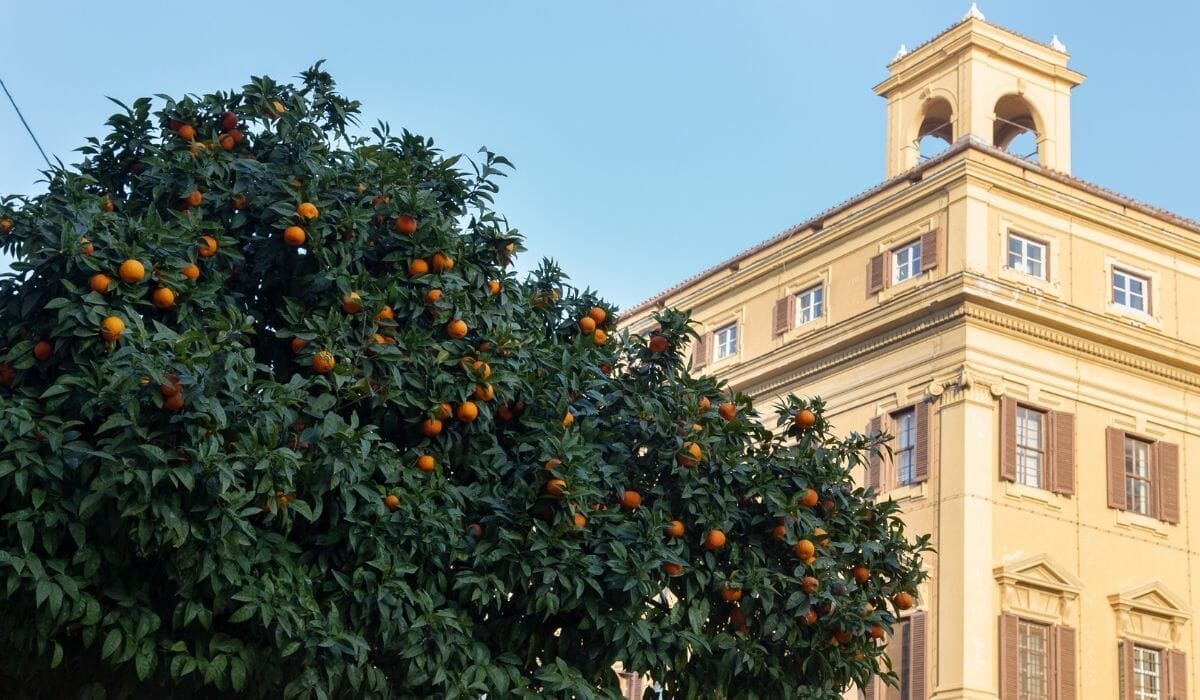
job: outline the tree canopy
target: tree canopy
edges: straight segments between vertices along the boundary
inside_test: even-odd
[[[257,76],[239,91],[122,103],[102,138],[87,139],[79,165],[49,171],[44,194],[0,199],[0,247],[17,258],[0,292],[0,681],[28,697],[220,696],[357,697],[612,697],[620,694],[613,664],[653,677],[671,697],[832,697],[884,667],[881,640],[924,577],[918,560],[928,538],[907,539],[894,504],[854,486],[849,472],[882,444],[879,436],[833,436],[818,398],[787,398],[764,425],[749,399],[689,370],[685,348],[694,335],[685,313],[664,309],[654,332],[637,336],[617,327],[617,310],[590,290],[577,290],[550,260],[523,276],[511,269],[524,240],[492,206],[509,161],[485,150],[474,160],[442,154],[429,139],[384,125],[357,131],[360,104],[341,96],[319,63],[288,84]]]

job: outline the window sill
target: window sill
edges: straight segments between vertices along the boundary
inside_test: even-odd
[[[913,484],[894,487],[890,490],[881,492],[878,498],[889,498],[897,502],[917,500],[924,498],[926,495],[926,487],[928,481]]]
[[[1004,496],[1018,500],[1035,502],[1054,510],[1062,510],[1062,501],[1067,497],[1045,489],[1029,486],[1015,482],[1004,480]]]
[[[830,325],[828,313],[815,319],[802,324],[793,325],[785,332],[778,335],[777,338],[787,343],[792,340],[828,327]]]
[[[1168,537],[1168,524],[1155,518],[1124,510],[1117,510],[1115,520],[1117,526],[1154,535],[1163,538]]]
[[[1107,311],[1108,315],[1124,321],[1137,328],[1150,328],[1162,332],[1162,324],[1161,319],[1145,312],[1134,309],[1109,302],[1107,305]]]
[[[906,279],[900,282],[890,282],[877,294],[878,302],[885,302],[895,297],[916,289],[923,283],[932,280],[931,271],[927,271]]]
[[[1023,288],[1023,290],[1036,295],[1058,298],[1061,290],[1060,285],[1044,278],[1021,272],[1008,266],[1001,266],[999,275],[1001,279]]]

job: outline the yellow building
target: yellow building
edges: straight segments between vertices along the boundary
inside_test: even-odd
[[[931,532],[937,552],[925,560],[932,577],[890,643],[904,691],[875,685],[862,693],[868,698],[954,698],[1183,700],[1200,684],[1192,611],[1200,599],[1200,517],[1192,518],[1200,491],[1186,466],[1200,458],[1200,225],[1070,176],[1070,95],[1081,80],[1057,39],[1045,45],[989,23],[974,8],[963,20],[913,51],[899,53],[875,90],[887,103],[886,181],[656,296],[627,313],[625,328],[646,332],[658,307],[690,308],[704,338],[694,349],[693,365],[725,379],[767,413],[782,394],[821,395],[838,432],[883,429],[895,435],[895,459],[873,462],[859,478],[901,503],[911,533]],[[942,152],[924,159],[922,141],[944,139]],[[1035,153],[1009,152],[1019,142]]]

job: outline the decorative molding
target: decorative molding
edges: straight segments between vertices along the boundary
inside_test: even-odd
[[[935,378],[927,388],[927,392],[936,401],[945,396],[947,401],[955,401],[972,399],[983,402],[990,402],[1006,393],[1005,386],[1000,378],[986,374],[962,365],[950,375],[943,378]]]
[[[993,573],[1000,587],[1003,608],[1027,617],[1032,617],[1056,624],[1067,624],[1073,618],[1079,594],[1083,587],[1083,582],[1067,569],[1046,554],[1040,554],[995,567]]]
[[[1117,617],[1117,630],[1119,636],[1175,647],[1180,645],[1183,628],[1192,615],[1185,600],[1166,587],[1161,581],[1153,580],[1139,586],[1126,589],[1108,598]]]

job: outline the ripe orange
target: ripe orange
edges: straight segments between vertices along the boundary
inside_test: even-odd
[[[803,622],[808,625],[812,625],[816,623],[818,619],[818,615],[815,609],[811,608],[802,616]]]
[[[89,256],[93,254],[95,250],[95,248],[88,238],[83,237],[79,240],[81,246],[80,251],[84,256]]]
[[[830,541],[826,531],[822,528],[818,527],[813,529],[813,534],[817,541],[818,544],[823,547],[827,547]]]
[[[892,596],[892,602],[898,610],[906,610],[912,607],[914,603],[914,599],[912,595],[906,591],[901,591]]]
[[[218,252],[219,247],[217,240],[211,236],[206,235],[201,237],[201,242],[197,244],[197,250],[199,255],[203,258],[213,257]]]
[[[870,579],[870,570],[865,566],[860,564],[853,567],[852,572],[853,577],[857,583],[864,584]]]
[[[801,506],[810,508],[815,507],[819,501],[819,494],[813,489],[809,487],[800,501]]]
[[[427,437],[436,437],[442,430],[442,421],[434,418],[425,418],[420,425],[420,432]]]
[[[159,287],[153,291],[151,297],[153,305],[157,308],[164,310],[175,307],[175,295],[173,291],[166,287]]]
[[[182,392],[179,392],[167,397],[163,401],[163,409],[172,412],[176,412],[182,410],[184,403],[184,398]]]
[[[493,387],[489,384],[484,383],[480,384],[477,384],[473,394],[475,398],[481,401],[489,401],[493,399],[495,395]]]
[[[307,345],[308,341],[298,337],[294,337],[290,342],[290,347],[293,353],[298,354],[302,351],[303,348]]]
[[[870,629],[869,634],[869,638],[877,640],[885,638],[885,629],[881,625],[877,624],[873,624]]]
[[[816,421],[816,417],[814,413],[807,409],[801,409],[795,416],[794,421],[796,426],[802,429],[807,429],[812,427]]]
[[[552,479],[547,482],[546,491],[551,495],[559,499],[563,498],[567,484],[565,480],[559,479]]]
[[[362,311],[361,298],[357,292],[351,292],[347,295],[343,296],[341,303],[341,307],[345,313],[352,314],[356,314]]]
[[[384,504],[387,509],[392,512],[396,511],[400,506],[400,500],[395,494],[388,494],[384,499]]]
[[[109,316],[102,320],[100,334],[103,339],[107,341],[115,341],[119,339],[125,328],[125,324],[122,319],[116,316]]]
[[[776,526],[773,530],[773,539],[777,541],[783,541],[786,536],[786,527],[781,524]]]
[[[852,641],[852,633],[848,630],[842,629],[836,632],[834,636],[838,643],[843,644],[847,644]]]
[[[178,135],[185,140],[192,141],[195,136],[195,131],[194,127],[188,124],[183,124],[177,131]]]
[[[685,533],[685,526],[680,520],[673,520],[666,526],[665,531],[668,536],[672,538],[681,538]]]
[[[431,263],[431,269],[435,272],[439,273],[448,271],[452,269],[454,265],[453,259],[441,252],[436,252],[432,258]]]
[[[722,587],[721,596],[725,602],[734,603],[740,600],[742,596],[742,589],[731,587],[727,584]]]
[[[279,116],[286,112],[285,106],[281,102],[276,100],[271,102],[271,109],[267,112],[272,119],[278,119]]]
[[[381,310],[377,312],[374,318],[377,320],[394,320],[394,311],[390,305],[385,305]]]
[[[179,378],[173,374],[169,374],[165,376],[167,383],[160,385],[160,393],[165,397],[169,397],[181,393],[182,389]]]
[[[681,451],[676,457],[677,462],[682,466],[690,468],[698,465],[702,454],[701,446],[693,442],[687,442],[682,447]]]
[[[181,268],[182,275],[189,280],[194,281],[198,279],[200,275],[200,270],[197,265],[190,263]]]
[[[0,234],[7,234],[12,230],[13,224],[12,220],[7,218],[0,218]]]
[[[481,525],[477,523],[471,523],[468,527],[466,532],[467,536],[477,539],[481,538],[483,534],[483,529]]]
[[[544,465],[545,470],[552,470],[558,468],[562,463],[561,459],[555,458],[550,458]]]
[[[663,567],[665,573],[669,576],[679,576],[683,571],[683,567],[679,564],[671,562],[666,562]]]
[[[412,235],[417,230],[417,220],[411,216],[407,215],[399,215],[394,222],[394,227],[397,232],[408,235]]]
[[[737,410],[735,406],[730,402],[723,402],[718,409],[718,414],[727,421],[732,419],[736,416]]]
[[[703,544],[706,549],[715,550],[722,548],[726,542],[726,538],[723,532],[717,528],[707,531]]]
[[[593,342],[597,346],[605,344],[607,339],[607,335],[604,331],[600,329],[596,329],[592,334],[592,338]]]
[[[91,290],[101,294],[106,294],[112,281],[110,277],[103,273],[96,273],[89,279],[89,286]]]
[[[50,342],[42,340],[36,343],[33,349],[33,354],[37,360],[45,362],[53,355],[53,346]]]
[[[623,509],[632,511],[640,508],[642,501],[640,494],[636,491],[630,490],[624,490],[621,500],[621,505]]]
[[[815,594],[819,588],[819,581],[817,578],[810,576],[806,576],[802,579],[801,586],[802,590],[809,595]]]
[[[425,296],[426,303],[429,305],[435,305],[442,297],[442,290],[434,288],[428,291]]]
[[[336,363],[335,359],[331,352],[325,350],[321,350],[314,355],[312,361],[312,367],[317,373],[324,374],[330,372],[335,367]]]
[[[186,202],[191,207],[197,207],[201,205],[203,201],[203,194],[198,190],[193,190],[186,198]]]
[[[666,351],[669,346],[669,341],[664,336],[656,334],[657,335],[652,336],[648,344],[649,352],[656,353],[660,353]]]
[[[118,274],[121,280],[129,284],[133,284],[141,282],[145,276],[145,269],[141,262],[133,259],[128,259],[121,264],[118,270]]]
[[[228,134],[232,140],[234,144],[239,144],[243,142],[245,137],[244,133],[240,130],[235,128],[228,131]]]
[[[199,157],[201,153],[207,152],[208,148],[208,144],[198,141],[190,143],[189,149],[194,157]]]
[[[575,527],[581,529],[586,526],[587,522],[587,518],[581,513],[577,512],[573,515],[573,520]]]
[[[427,472],[433,472],[436,466],[436,459],[431,455],[426,454],[419,456],[416,462],[416,466],[422,471]]]
[[[575,418],[572,412],[568,410],[562,420],[562,424],[564,428],[568,427],[575,422]]]
[[[472,371],[481,379],[486,380],[490,378],[491,374],[491,369],[489,364],[480,360],[476,360],[471,365]]]
[[[473,401],[464,401],[455,409],[455,418],[461,422],[467,423],[472,422],[478,418],[479,410]]]
[[[711,402],[709,398],[703,395],[698,402],[698,407],[701,412],[709,410],[711,406]]]
[[[488,280],[487,284],[490,292],[494,296],[500,294],[501,288],[501,283],[497,280]]]
[[[306,233],[301,227],[292,225],[286,228],[283,233],[283,238],[285,243],[290,246],[297,247],[304,245],[306,238]]]
[[[385,335],[378,333],[373,333],[373,341],[377,344],[386,345],[395,344],[395,339]]]
[[[318,215],[318,208],[310,202],[302,202],[297,208],[296,212],[299,217],[306,220],[310,220],[316,218]]]
[[[218,136],[218,145],[225,151],[232,151],[236,143],[234,138],[231,134],[225,133]]]
[[[443,420],[449,418],[453,413],[453,411],[450,403],[446,402],[441,402],[438,407],[438,418]]]
[[[803,560],[812,559],[815,555],[815,545],[809,539],[800,539],[794,546],[794,552],[797,557]]]
[[[578,321],[578,329],[584,334],[591,334],[596,328],[595,321],[589,317],[585,316]]]
[[[599,307],[593,307],[589,310],[588,315],[598,326],[602,325],[607,317],[605,310]]]
[[[467,334],[469,329],[466,323],[460,319],[455,319],[448,323],[446,327],[447,335],[452,339],[463,339]]]
[[[418,258],[411,260],[408,264],[407,269],[409,277],[415,277],[427,274],[431,270],[428,264],[424,259]]]
[[[222,114],[220,121],[220,128],[224,131],[228,132],[236,128],[238,120],[237,115],[231,111],[227,111]]]

